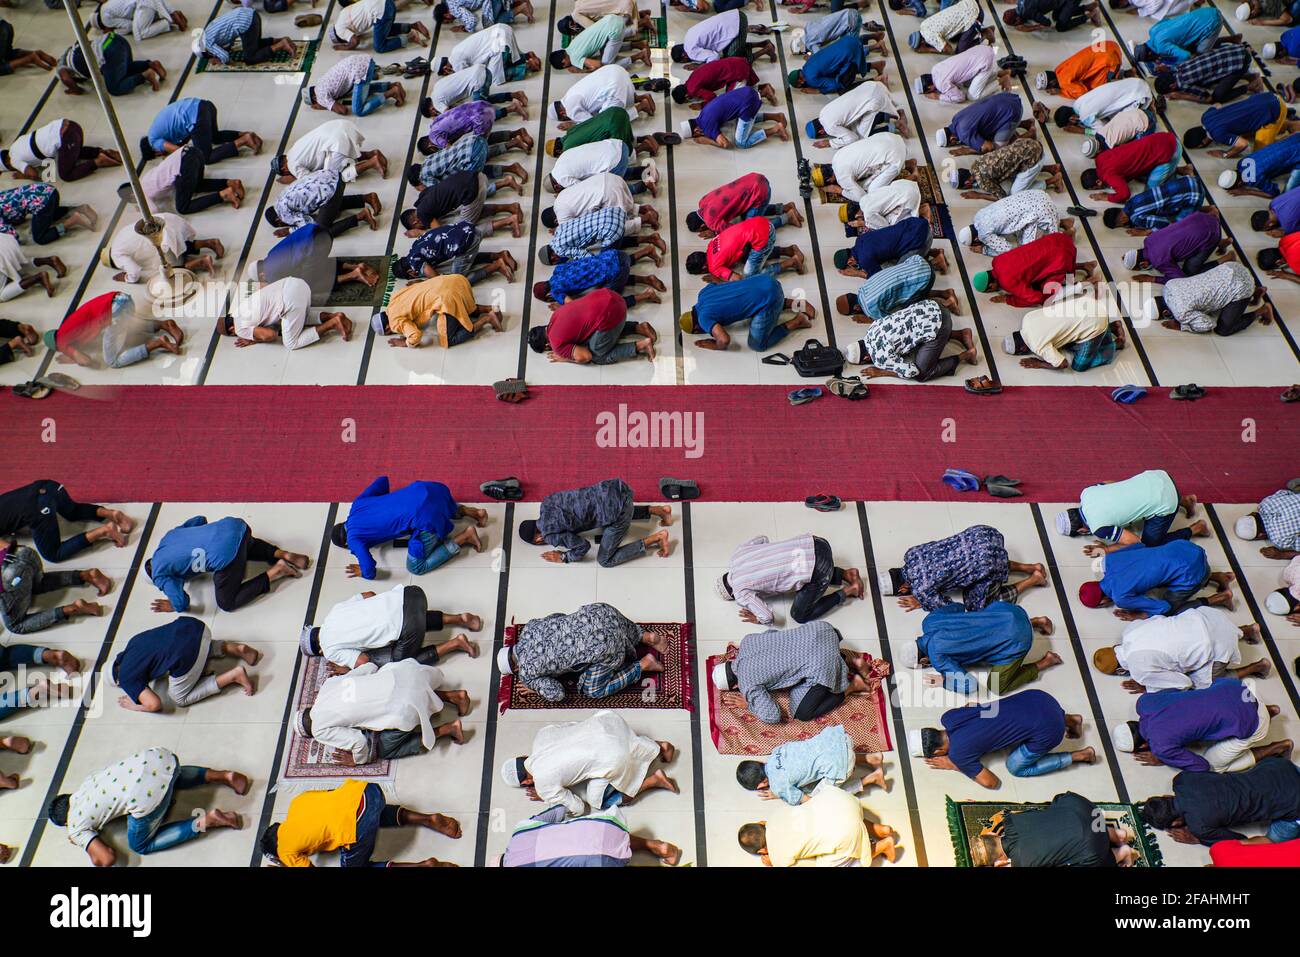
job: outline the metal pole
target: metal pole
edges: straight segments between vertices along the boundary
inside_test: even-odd
[[[136,203],[143,215],[142,234],[155,233],[161,230],[163,224],[154,217],[143,190],[132,155],[112,105],[98,61],[93,51],[91,42],[76,8],[76,0],[63,0],[63,4],[72,23],[77,42],[87,66],[96,95],[107,118],[117,147],[123,158],[123,162]]]

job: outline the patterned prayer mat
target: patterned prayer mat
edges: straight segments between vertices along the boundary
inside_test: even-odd
[[[744,709],[733,709],[722,704],[720,691],[709,681],[709,723],[712,740],[720,754],[743,755],[767,755],[776,747],[790,741],[811,739],[829,725],[843,725],[859,754],[892,751],[884,693],[878,688],[875,693],[849,695],[840,707],[812,721],[795,721],[790,718],[789,692],[774,693],[784,721],[777,725],[766,724]],[[710,675],[715,665],[734,656],[735,649],[732,645],[724,655],[709,657],[704,674]]]
[[[958,802],[946,796],[946,811],[957,867],[972,867],[971,843],[989,823],[989,819],[998,812],[1004,810],[1014,812],[1021,809],[1043,807],[1047,804],[968,801]],[[1096,806],[1103,811],[1108,823],[1122,824],[1139,836],[1133,846],[1137,854],[1136,867],[1163,867],[1163,858],[1154,834],[1143,821],[1136,805],[1119,803],[1096,802]]]
[[[286,784],[324,782],[340,783],[346,778],[358,778],[369,782],[382,783],[393,781],[392,760],[377,760],[365,765],[346,766],[335,762],[332,749],[300,735],[290,723],[289,740],[279,780]],[[315,701],[320,687],[329,676],[325,657],[313,657],[306,660],[301,671],[299,687],[294,708],[295,712],[312,705]]]
[[[651,48],[664,49],[668,48],[667,19],[660,17],[651,19],[652,28],[642,31],[640,38],[649,41]],[[561,35],[561,47],[567,49],[574,38],[568,35]]]
[[[943,201],[943,195],[937,174],[930,166],[918,166],[916,174],[923,204],[928,204],[933,237],[937,239],[955,239],[957,234],[953,227],[948,207]]]
[[[509,709],[534,710],[576,708],[636,709],[649,710],[691,709],[693,698],[692,684],[691,623],[671,623],[638,623],[641,629],[670,642],[669,651],[661,655],[644,646],[639,648],[656,655],[665,670],[659,673],[644,675],[641,680],[619,692],[599,699],[579,695],[576,691],[577,676],[565,677],[566,696],[560,702],[552,703],[517,681],[513,675],[503,675],[498,693],[499,714]],[[518,625],[512,624],[505,629],[505,645],[510,646],[517,639]]]
[[[393,291],[396,279],[391,267],[397,256],[347,256],[338,258],[351,262],[360,262],[371,266],[380,274],[380,279],[374,287],[369,287],[360,282],[349,282],[342,285],[335,285],[323,305],[330,307],[375,307],[382,308],[387,305]]]
[[[239,52],[234,53],[229,63],[221,63],[208,57],[200,57],[195,70],[196,73],[212,72],[217,73],[280,73],[309,72],[313,63],[318,45],[318,41],[294,40],[296,52],[292,55],[279,51],[275,52],[271,58],[257,64],[251,65],[244,63]]]

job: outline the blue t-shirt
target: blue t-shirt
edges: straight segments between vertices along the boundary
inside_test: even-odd
[[[918,216],[912,216],[882,229],[870,230],[858,236],[853,245],[853,256],[859,268],[870,274],[880,270],[884,264],[900,260],[913,253],[920,253],[926,249],[932,230],[930,221]]]
[[[954,116],[950,127],[957,141],[976,150],[982,149],[986,142],[993,141],[999,133],[1011,129],[1021,120],[1023,113],[1022,101],[1018,94],[1007,92],[988,97],[964,108]]]
[[[1283,32],[1279,39],[1280,44],[1287,55],[1293,58],[1300,57],[1300,26],[1295,26]]]
[[[236,558],[242,538],[249,533],[249,527],[243,519],[229,517],[210,523],[202,516],[196,516],[165,534],[150,560],[149,574],[152,580],[171,602],[174,611],[182,613],[189,608],[189,599],[184,589],[184,582],[197,575],[212,573],[225,568]]]
[[[181,616],[170,623],[140,633],[131,638],[126,647],[115,659],[112,668],[113,680],[133,702],[139,703],[139,696],[152,681],[167,676],[182,676],[194,666],[205,627],[203,622],[193,617]]]
[[[716,324],[728,325],[750,319],[763,314],[774,307],[779,310],[784,305],[784,294],[780,283],[774,278],[765,274],[759,274],[740,280],[706,285],[700,292],[694,310],[696,321],[702,331],[708,334]]]
[[[973,778],[983,770],[982,757],[988,753],[1025,745],[1036,754],[1046,754],[1061,743],[1065,729],[1064,712],[1059,703],[1048,693],[1040,690],[1029,690],[983,705],[950,709],[942,715],[941,722],[949,737],[948,757],[959,770]]]
[[[151,147],[158,152],[162,152],[167,141],[179,145],[189,138],[196,124],[201,100],[197,98],[190,97],[180,99],[160,110],[150,127],[147,135]]]
[[[718,137],[723,126],[733,120],[741,119],[752,120],[761,109],[761,98],[756,89],[749,86],[741,86],[715,97],[705,105],[696,118],[699,131],[712,139]]]
[[[865,74],[867,60],[866,49],[857,34],[847,34],[817,51],[806,62],[800,72],[805,83],[825,94],[838,93],[846,89],[858,75]]]
[[[1218,143],[1230,146],[1238,136],[1252,138],[1256,131],[1278,119],[1281,104],[1276,94],[1262,92],[1231,103],[1205,110],[1202,115],[1201,124],[1209,135]]]

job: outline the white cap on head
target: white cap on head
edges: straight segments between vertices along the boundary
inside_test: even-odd
[[[517,788],[522,786],[522,779],[519,774],[520,764],[519,758],[514,757],[505,759],[501,767],[501,775],[504,782],[509,786]]]
[[[948,171],[947,177],[949,184],[955,187],[959,185],[960,179],[960,168],[954,167]]]
[[[510,655],[510,648],[504,647],[499,650],[497,657],[497,662],[499,670],[503,675],[513,674],[513,670]]]
[[[1243,541],[1254,541],[1258,528],[1257,521],[1253,513],[1238,518],[1234,524],[1234,530],[1238,538]]]
[[[922,732],[920,729],[913,729],[908,731],[908,744],[910,756],[915,758],[919,758],[923,757]]]
[[[806,38],[806,31],[802,28],[798,28],[791,34],[791,49],[794,54],[801,54],[807,51]]]
[[[882,595],[887,596],[895,595],[892,577],[888,570],[877,572],[877,583],[878,589]]]
[[[1150,298],[1143,303],[1142,314],[1143,320],[1147,323],[1153,323],[1158,319],[1159,313],[1159,308],[1154,298]]]
[[[1220,172],[1217,182],[1219,186],[1224,189],[1230,189],[1237,185],[1238,175],[1235,170],[1230,169]]]
[[[1264,603],[1266,610],[1275,615],[1290,615],[1291,603],[1285,589],[1279,589],[1270,593],[1266,598]]]
[[[1082,154],[1086,157],[1094,157],[1098,151],[1098,144],[1095,138],[1090,136],[1085,136],[1082,141],[1081,146]]]
[[[1002,347],[1005,354],[1010,355],[1016,355],[1016,343],[1013,335],[1008,335],[1003,338]]]
[[[919,649],[915,641],[906,641],[899,650],[897,657],[898,664],[907,669],[915,669],[919,666],[920,658]]]
[[[1273,42],[1268,42],[1262,45],[1261,57],[1265,60],[1271,60],[1276,58],[1278,54],[1278,45]]]
[[[306,721],[305,717],[309,710],[305,708],[295,711],[293,718],[294,731],[303,737],[310,737],[306,729]]]
[[[1123,252],[1122,261],[1126,268],[1130,269],[1134,269],[1137,265],[1139,253],[1137,249],[1130,249]]]
[[[721,691],[730,690],[730,684],[728,680],[726,662],[720,662],[714,666],[711,673],[711,677],[714,687]]]
[[[925,91],[924,87],[924,83],[921,77],[919,76],[913,79],[912,84],[913,92],[918,95],[923,95]]]
[[[1115,745],[1119,750],[1128,753],[1135,751],[1136,744],[1131,726],[1128,722],[1123,722],[1116,725],[1112,728],[1112,739]]]
[[[1242,3],[1236,7],[1234,13],[1237,21],[1244,22],[1248,20],[1250,16],[1250,7],[1249,3]]]
[[[941,127],[935,130],[934,138],[935,145],[940,148],[947,147],[948,139],[946,128]]]
[[[725,601],[735,601],[734,596],[727,587],[726,580],[726,574],[715,578],[715,589],[718,595]]]
[[[853,340],[844,351],[845,357],[850,364],[864,364],[866,361],[866,349],[863,340]]]
[[[972,245],[974,238],[974,229],[970,226],[964,226],[959,232],[959,240],[960,244],[968,247]]]
[[[678,125],[678,131],[683,140],[691,139],[692,135],[691,125],[689,120],[682,120]]]

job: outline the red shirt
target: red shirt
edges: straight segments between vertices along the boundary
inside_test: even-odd
[[[1022,308],[1042,305],[1050,295],[1043,287],[1051,282],[1061,283],[1075,270],[1077,250],[1073,241],[1066,233],[1055,232],[996,256],[992,260],[990,269],[999,287],[1006,293],[1008,304]]]
[[[722,280],[730,279],[733,267],[750,251],[764,248],[769,243],[772,227],[767,217],[756,216],[727,227],[708,243],[706,254],[708,271]]]
[[[728,89],[734,84],[741,83],[756,87],[760,81],[751,64],[746,58],[737,56],[722,58],[702,65],[690,73],[685,84],[688,96],[695,98],[701,98],[707,102],[713,98],[719,90]]]
[[[620,326],[626,321],[627,307],[623,297],[609,289],[599,288],[567,303],[554,312],[547,327],[547,337],[553,351],[562,358],[571,359],[574,346],[584,344],[596,332],[609,330]]]
[[[755,172],[746,174],[704,195],[699,202],[698,214],[710,230],[721,233],[733,219],[760,204],[765,204],[771,199],[770,181],[762,174]]]
[[[1113,190],[1107,200],[1116,203],[1125,203],[1131,196],[1128,180],[1146,177],[1154,168],[1171,160],[1179,148],[1177,137],[1173,132],[1159,132],[1135,139],[1103,152],[1096,158],[1096,171],[1103,182]]]
[[[78,347],[87,343],[100,333],[112,321],[111,309],[113,300],[117,293],[109,292],[84,303],[62,321],[56,333],[56,345],[61,352],[68,346]]]
[[[1284,842],[1263,844],[1248,844],[1235,840],[1227,840],[1214,843],[1210,848],[1210,854],[1215,867],[1300,867],[1300,838]]]
[[[1300,274],[1300,232],[1294,232],[1283,237],[1279,244],[1279,250],[1287,264],[1293,272]]]

